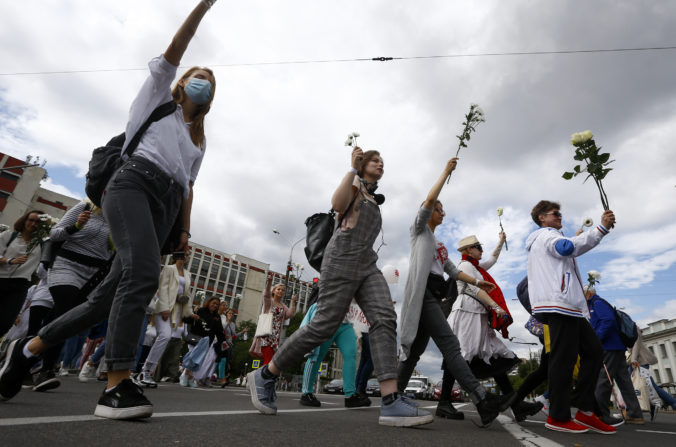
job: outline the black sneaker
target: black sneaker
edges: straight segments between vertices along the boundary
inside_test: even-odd
[[[111,390],[103,392],[99,400],[94,413],[95,416],[112,419],[136,419],[150,417],[153,412],[153,405],[143,394],[143,390],[130,379],[124,379],[121,383]]]
[[[516,401],[518,397],[515,391],[511,391],[509,394],[503,395],[498,396],[498,409],[501,413],[506,410],[512,406]]]
[[[512,405],[511,412],[512,410],[513,417],[516,422],[521,422],[527,419],[528,416],[532,416],[536,414],[542,410],[543,404],[539,402],[533,403],[522,401],[516,404]]]
[[[55,375],[54,371],[50,369],[46,370],[42,370],[33,376],[33,391],[43,392],[59,387],[61,383],[59,379]]]
[[[600,418],[602,422],[608,425],[615,427],[617,427],[625,423],[625,420],[622,418],[616,418],[609,415],[609,416],[602,417]]]
[[[435,414],[436,416],[448,419],[459,420],[464,420],[464,413],[459,411],[453,406],[451,402],[447,401],[440,401],[437,407]]]
[[[23,348],[30,339],[24,338],[15,340],[8,346],[5,362],[0,370],[0,400],[8,400],[15,396],[21,389],[24,377],[28,374],[32,366],[36,364],[40,359],[37,357],[26,358],[23,354]]]
[[[355,393],[355,394],[345,399],[345,407],[348,408],[367,407],[371,405],[371,400],[366,396],[359,393]]]
[[[316,407],[320,407],[321,406],[321,402],[311,393],[306,393],[308,394],[302,394],[301,398],[300,399],[300,404],[304,406]]]

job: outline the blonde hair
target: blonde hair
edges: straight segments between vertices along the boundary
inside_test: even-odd
[[[211,104],[215,95],[216,85],[216,81],[212,70],[205,67],[194,66],[187,70],[181,77],[179,81],[189,78],[195,71],[202,70],[210,74],[211,78],[211,96],[207,104],[199,105],[197,109],[197,114],[191,118],[190,132],[192,143],[203,149],[205,140],[204,133],[204,117],[209,112]],[[185,93],[183,88],[177,82],[172,91],[172,96],[178,104],[182,104],[187,96]]]

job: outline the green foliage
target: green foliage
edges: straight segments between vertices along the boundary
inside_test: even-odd
[[[602,203],[604,210],[608,210],[609,206],[608,199],[602,184],[602,181],[613,168],[606,167],[615,160],[610,160],[610,153],[600,153],[601,147],[597,147],[592,137],[586,141],[572,143],[575,148],[574,160],[585,162],[587,166],[576,165],[572,171],[563,173],[562,177],[566,180],[570,180],[578,175],[586,172],[587,176],[584,181],[585,182],[591,177],[598,187]]]

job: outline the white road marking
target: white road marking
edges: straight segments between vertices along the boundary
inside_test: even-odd
[[[499,415],[497,419],[503,426],[521,445],[526,446],[551,447],[562,447],[562,445],[555,442],[530,431],[522,427],[511,418],[504,415]]]
[[[652,433],[665,434],[676,435],[676,432],[661,431],[647,430],[642,430],[638,429],[634,431],[641,432]]]
[[[54,416],[40,417],[10,418],[0,419],[0,426],[10,426],[31,425],[51,423],[78,422],[99,421],[108,420],[91,415],[76,415],[74,416]],[[259,414],[258,410],[234,410],[232,411],[208,411],[186,412],[154,413],[151,418],[155,418],[214,416],[240,415],[253,414]],[[355,411],[379,408],[378,405],[373,407],[349,408],[328,408],[296,409],[278,410],[279,413],[327,412],[344,411]]]

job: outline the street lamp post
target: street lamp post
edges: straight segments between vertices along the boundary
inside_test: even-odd
[[[288,295],[289,290],[288,285],[290,272],[293,270],[293,266],[292,257],[293,251],[296,245],[305,239],[305,236],[301,237],[300,239],[295,242],[291,243],[289,240],[282,236],[282,235],[276,228],[271,231],[288,241],[291,245],[289,257],[287,264],[285,279],[284,284]]]

